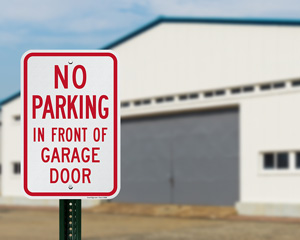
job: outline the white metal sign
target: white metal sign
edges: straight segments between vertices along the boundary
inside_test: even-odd
[[[28,51],[23,55],[21,63],[21,80],[23,139],[23,160],[22,169],[24,190],[27,196],[33,198],[114,198],[120,190],[120,144],[119,140],[120,132],[118,84],[118,61],[114,53],[107,51]]]

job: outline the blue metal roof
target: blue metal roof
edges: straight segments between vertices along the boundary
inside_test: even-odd
[[[118,39],[108,44],[104,45],[101,49],[109,49],[114,47],[118,45],[155,26],[161,23],[200,23],[221,24],[229,24],[252,25],[266,25],[289,26],[300,26],[300,19],[278,19],[256,18],[212,18],[190,17],[173,17],[161,16],[146,24]]]

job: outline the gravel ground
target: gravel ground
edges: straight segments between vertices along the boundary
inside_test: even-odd
[[[82,240],[166,240],[178,239],[187,240],[268,240],[293,240],[300,239],[300,230],[299,225],[300,221],[289,222],[285,221],[281,222],[256,221],[242,220],[237,219],[231,220],[213,220],[166,217],[156,217],[134,216],[99,213],[90,211],[84,211],[82,222]],[[46,240],[58,239],[58,209],[47,209],[43,210],[31,209],[2,209],[0,211],[0,239],[11,240]]]

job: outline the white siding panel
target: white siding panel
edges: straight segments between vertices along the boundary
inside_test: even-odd
[[[213,89],[226,86],[232,86],[285,79],[296,78],[300,76],[299,64],[300,60],[300,27],[292,26],[235,25],[225,24],[183,23],[163,23],[113,48],[120,57],[121,65],[121,100],[126,100],[142,98],[207,89]]]
[[[13,174],[13,162],[22,162],[21,156],[22,154],[22,146],[21,121],[15,121],[13,117],[21,114],[21,101],[20,97],[19,97],[7,103],[2,107],[2,144],[1,148],[2,150],[1,154],[2,158],[2,195],[5,196],[23,196],[22,183],[21,178],[21,174],[17,175]]]
[[[297,186],[300,181],[300,169],[295,169],[294,162],[292,158],[293,154],[290,154],[290,169],[286,170],[268,170],[262,171],[262,160],[260,157],[260,152],[272,152],[289,151],[292,153],[296,151],[300,151],[300,143],[299,139],[300,133],[300,112],[297,107],[300,100],[300,94],[288,94],[290,95],[268,96],[268,97],[248,99],[242,102],[240,114],[241,128],[241,194],[241,202],[268,203],[298,203],[300,200],[300,190]]]

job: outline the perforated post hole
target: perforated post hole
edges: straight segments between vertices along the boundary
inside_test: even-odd
[[[60,200],[60,231],[60,240],[81,240],[81,200]]]

